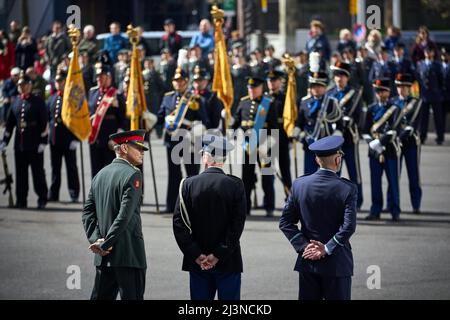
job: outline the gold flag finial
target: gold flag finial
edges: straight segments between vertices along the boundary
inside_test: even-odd
[[[296,65],[294,60],[288,53],[284,53],[286,54],[283,54],[283,62],[286,67],[287,72],[290,73],[295,73],[296,69]]]
[[[80,38],[81,32],[80,34],[80,30],[74,27],[70,27],[68,30],[68,35],[70,39],[73,46],[75,47],[77,44]]]
[[[127,27],[127,34],[129,38],[129,40],[132,45],[137,45],[137,44],[139,41],[140,36],[139,31],[137,27],[135,29],[130,23]]]
[[[217,5],[213,5],[211,12],[211,14],[215,20],[223,20],[224,16],[224,11],[218,8]]]

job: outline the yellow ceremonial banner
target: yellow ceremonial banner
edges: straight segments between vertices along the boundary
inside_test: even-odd
[[[75,42],[73,45],[73,56],[71,60],[69,68],[64,91],[62,108],[61,110],[62,120],[65,125],[81,142],[89,137],[91,130],[91,124],[88,104],[86,98],[84,83],[78,60],[78,49]]]
[[[136,130],[140,129],[140,119],[144,111],[147,110],[141,67],[139,59],[140,55],[139,50],[134,44],[133,46],[132,57],[130,73],[130,81],[127,95],[127,99],[126,103],[127,107],[127,115],[130,119],[130,130]]]
[[[290,67],[294,70],[288,70],[288,83],[285,102],[283,113],[283,127],[287,135],[290,136],[295,126],[297,118],[297,99],[296,94],[297,90],[296,88],[295,67],[293,66]]]
[[[219,11],[219,18],[215,18],[215,48],[214,57],[215,61],[214,66],[214,75],[212,87],[212,90],[217,93],[218,98],[222,101],[228,117],[231,113],[231,108],[234,96],[233,89],[232,79],[228,61],[227,49],[222,30],[223,17]],[[213,13],[215,9],[219,10],[214,6]]]

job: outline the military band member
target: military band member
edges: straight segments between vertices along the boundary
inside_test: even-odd
[[[343,159],[345,162],[350,180],[358,186],[358,195],[357,208],[360,208],[363,202],[362,184],[361,175],[359,151],[359,134],[358,125],[360,118],[362,106],[361,101],[363,90],[361,87],[353,87],[349,85],[349,81],[351,74],[351,66],[347,63],[338,61],[335,65],[330,67],[333,72],[334,82],[335,86],[327,93],[336,99],[342,112],[342,118],[337,123],[337,129],[341,131],[345,140],[341,150],[344,152]]]
[[[422,193],[420,182],[420,134],[418,131],[422,101],[411,96],[411,88],[413,79],[411,75],[407,74],[397,74],[395,82],[397,89],[398,96],[391,101],[400,109],[397,117],[395,126],[401,145],[400,170],[404,159],[405,160],[409,183],[409,189],[411,201],[414,213],[420,213]]]
[[[425,60],[418,62],[417,71],[419,78],[421,98],[423,102],[421,120],[421,143],[424,144],[427,138],[430,109],[432,107],[436,133],[437,134],[436,141],[437,145],[442,145],[444,138],[444,115],[442,103],[443,99],[444,81],[443,73],[441,64],[435,60],[435,50],[431,47],[427,47],[424,52],[425,54]]]
[[[292,185],[292,181],[290,169],[289,138],[286,133],[283,126],[284,121],[283,116],[286,95],[281,92],[281,81],[284,75],[282,71],[271,70],[266,73],[266,79],[269,90],[269,94],[274,98],[273,104],[276,110],[277,120],[279,133],[278,154],[279,155],[278,159],[281,177],[285,190],[290,190]]]
[[[126,117],[125,116],[125,101],[122,95],[118,93],[118,89],[112,86],[112,72],[109,66],[104,64],[96,67],[96,72],[97,86],[92,88],[89,92],[89,96],[88,100],[92,123],[92,130],[89,138],[90,148],[91,166],[92,178],[104,167],[109,164],[115,159],[115,154],[112,148],[112,143],[109,138],[110,135],[124,129]]]
[[[248,96],[243,97],[235,113],[231,128],[236,129],[240,128],[245,132],[249,132],[251,137],[252,134],[261,135],[261,129],[267,129],[267,136],[271,135],[269,130],[278,128],[276,109],[275,110],[273,97],[267,95],[263,95],[263,86],[264,80],[256,77],[249,77],[247,82]],[[255,163],[250,163],[251,158],[255,159],[257,158],[260,168],[268,168],[272,164],[263,157],[270,155],[261,155],[258,149],[261,146],[249,142],[249,135],[247,135],[244,145],[244,152],[245,158],[242,167],[242,178],[245,188],[247,204],[247,214],[250,215],[251,201],[251,192],[254,187],[256,182],[255,167]],[[264,208],[266,212],[266,216],[273,216],[273,212],[275,205],[274,174],[262,174],[262,186],[264,193]]]
[[[189,76],[180,66],[176,70],[172,83],[174,90],[166,93],[163,98],[158,114],[158,123],[165,125],[164,137],[163,137],[167,152],[168,182],[166,201],[166,213],[173,213],[175,208],[175,204],[178,193],[178,187],[182,179],[181,160],[182,158],[186,171],[188,177],[193,176],[198,174],[200,169],[200,161],[197,154],[192,146],[190,137],[185,135],[187,130],[192,134],[200,128],[200,137],[203,126],[208,127],[208,120],[202,98],[198,96],[188,89]],[[177,144],[182,142],[184,146],[180,152],[171,154]],[[187,147],[189,154],[183,152]]]
[[[399,178],[399,145],[395,128],[395,123],[399,109],[389,101],[391,84],[388,78],[374,80],[374,85],[377,101],[369,106],[364,131],[365,140],[369,143],[369,160],[371,180],[371,192],[372,204],[370,208],[370,213],[365,220],[378,220],[382,211],[383,203],[382,180],[383,170],[386,174],[388,184],[387,207],[392,216],[392,221],[399,221],[400,209]]]
[[[55,79],[55,85],[56,93],[50,97],[47,104],[49,115],[49,139],[52,173],[51,184],[49,190],[48,201],[59,201],[59,194],[61,183],[61,169],[63,157],[66,164],[67,180],[69,192],[72,202],[77,202],[79,195],[80,187],[76,157],[76,150],[80,142],[65,125],[62,121],[61,111],[62,107],[66,75],[64,71],[58,69]]]
[[[309,149],[309,145],[321,138],[333,134],[335,129],[333,126],[341,117],[341,113],[336,100],[332,97],[326,94],[326,88],[328,84],[328,77],[327,73],[323,71],[310,73],[308,80],[311,95],[303,98],[301,102],[294,135],[298,136],[301,131],[300,140],[303,144],[304,156],[304,174],[313,174],[318,168],[314,155]]]
[[[223,109],[223,104],[216,94],[211,91],[208,87],[211,77],[206,69],[202,69],[198,66],[194,68],[193,84],[194,94],[201,96],[204,100],[205,107],[208,118],[208,129],[214,129],[219,128],[221,120],[221,113]]]
[[[142,165],[144,151],[148,150],[144,143],[145,130],[136,130],[113,134],[109,137],[113,141],[116,158],[93,178],[90,192],[83,209],[82,220],[87,239],[91,244],[89,248],[95,255],[94,263],[96,267],[96,275],[91,300],[115,300],[119,291],[122,300],[142,300],[145,290],[146,258],[140,213],[140,209],[142,202],[142,172],[135,166]]]
[[[351,300],[351,278],[353,274],[353,258],[351,246],[349,241],[356,228],[356,214],[357,188],[352,182],[337,175],[342,163],[342,154],[341,147],[344,142],[343,138],[339,136],[330,136],[321,139],[309,146],[311,152],[315,153],[320,169],[313,174],[300,177],[294,181],[291,195],[286,203],[278,226],[285,235],[298,254],[295,270],[299,272],[299,300]],[[300,231],[298,225],[301,221]]]
[[[37,208],[41,209],[45,208],[47,201],[47,186],[44,167],[44,151],[48,138],[48,115],[45,103],[40,97],[31,94],[32,88],[32,82],[30,78],[22,72],[18,81],[18,86],[19,94],[12,103],[11,107],[6,123],[3,140],[0,144],[0,151],[5,149],[11,138],[14,128],[16,128],[14,144],[14,150],[16,177],[16,208],[27,208],[28,182],[28,177],[29,167],[31,167],[34,188],[38,198]]]
[[[243,269],[241,250],[239,240],[243,231],[246,217],[246,207],[245,190],[242,180],[234,176],[225,174],[223,170],[223,166],[228,152],[233,149],[233,145],[220,136],[205,135],[202,153],[202,161],[205,165],[205,171],[197,176],[191,177],[183,181],[179,188],[179,194],[173,218],[173,231],[177,242],[184,255],[182,269],[189,272],[190,280],[190,292],[192,300],[214,300],[217,291],[218,300],[240,300],[241,276]]]

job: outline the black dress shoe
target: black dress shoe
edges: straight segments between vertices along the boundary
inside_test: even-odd
[[[394,216],[393,218],[392,216],[392,221],[395,222],[400,222],[400,217],[398,216]]]
[[[420,209],[413,209],[413,214],[418,214],[416,215],[420,214],[421,214],[421,213]]]
[[[365,217],[365,220],[372,221],[378,220],[381,218],[378,216],[373,215],[369,215]]]
[[[59,202],[59,199],[57,197],[53,197],[51,196],[47,198],[47,201],[50,202]]]
[[[47,202],[40,201],[42,202],[38,202],[37,209],[40,210],[45,209]]]
[[[27,208],[27,204],[25,203],[16,203],[14,207],[15,208],[21,209],[25,209]]]
[[[266,217],[273,217],[274,216],[273,211],[274,210],[266,210]]]

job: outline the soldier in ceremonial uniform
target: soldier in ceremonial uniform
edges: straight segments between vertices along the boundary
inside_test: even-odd
[[[279,141],[278,145],[279,147],[278,156],[279,167],[284,189],[286,194],[291,189],[292,183],[291,173],[290,169],[289,138],[286,133],[283,126],[284,121],[283,118],[284,106],[286,97],[281,90],[281,80],[284,76],[284,72],[271,70],[266,75],[267,85],[269,89],[269,93],[274,99],[273,104],[276,110],[277,118],[277,128],[279,131]]]
[[[200,169],[200,161],[195,160],[198,156],[191,144],[190,136],[186,136],[186,129],[192,134],[198,131],[201,137],[203,126],[208,127],[208,119],[202,98],[191,91],[187,88],[189,79],[187,74],[182,68],[178,67],[173,78],[172,84],[175,90],[166,93],[163,98],[158,114],[158,123],[165,125],[164,141],[167,151],[168,181],[166,204],[166,213],[170,213],[174,212],[178,189],[179,184],[182,179],[181,162],[181,158],[183,158],[184,165],[188,176],[193,176],[198,174]],[[172,156],[172,152],[179,143],[182,143],[182,150],[175,151]],[[182,151],[188,151],[187,154]]]
[[[391,84],[388,78],[376,79],[373,85],[376,93],[377,101],[369,106],[367,114],[365,127],[363,131],[365,139],[369,144],[369,159],[371,182],[371,192],[372,204],[370,208],[370,213],[365,220],[379,220],[383,205],[382,180],[383,170],[386,174],[388,184],[387,207],[392,216],[393,221],[399,221],[400,209],[399,180],[399,145],[395,128],[395,123],[399,109],[389,101]]]
[[[205,171],[199,175],[185,179],[180,186],[173,222],[173,229],[176,240],[184,256],[182,269],[190,273],[190,291],[192,300],[214,300],[217,291],[219,300],[240,300],[241,275],[243,268],[240,244],[239,240],[243,230],[246,217],[246,202],[244,185],[241,179],[224,173],[223,167],[227,154],[234,147],[222,137],[206,134],[202,151],[202,161],[205,165]]]
[[[3,140],[0,144],[0,151],[4,149],[11,139],[14,128],[16,128],[14,144],[15,167],[16,173],[16,208],[27,208],[28,182],[28,168],[31,167],[34,188],[38,198],[37,208],[41,209],[45,208],[47,201],[47,186],[44,167],[44,151],[48,138],[48,115],[45,103],[40,97],[31,94],[32,88],[32,82],[30,78],[22,72],[18,82],[19,95],[13,102],[6,123]]]
[[[103,168],[93,179],[90,192],[82,213],[82,220],[87,239],[91,244],[89,248],[95,255],[94,263],[96,267],[96,273],[95,282],[91,297],[92,300],[115,300],[119,291],[122,300],[142,300],[145,289],[146,258],[140,213],[140,209],[142,202],[142,173],[136,166],[143,164],[143,152],[149,149],[144,145],[145,130],[135,130],[113,134],[109,137],[113,141],[116,157],[112,163]]]
[[[55,85],[56,93],[50,97],[47,105],[49,114],[49,140],[51,160],[52,174],[51,184],[49,190],[48,201],[59,201],[59,194],[61,183],[61,173],[62,159],[65,159],[67,175],[67,180],[69,192],[72,202],[77,202],[79,195],[80,187],[76,157],[76,149],[79,145],[79,141],[65,125],[62,121],[61,112],[62,108],[65,82],[66,75],[64,71],[58,69],[55,79]]]
[[[396,121],[395,126],[401,145],[400,170],[402,167],[402,161],[405,160],[409,182],[409,189],[411,201],[414,213],[420,213],[420,209],[422,194],[422,190],[420,184],[420,134],[418,131],[422,101],[411,96],[411,88],[413,79],[410,74],[403,74],[399,73],[396,77],[395,83],[397,87],[398,96],[391,101],[400,109]]]
[[[244,56],[238,56],[234,58],[235,61],[231,68],[231,75],[233,80],[233,84],[234,102],[232,108],[232,112],[233,114],[236,110],[241,98],[247,95],[247,77],[250,76],[250,68],[248,65]]]
[[[430,107],[433,111],[433,115],[437,137],[436,138],[436,142],[438,145],[442,145],[444,138],[444,116],[445,116],[442,103],[443,99],[444,81],[444,77],[442,67],[435,57],[435,50],[431,47],[427,47],[424,52],[425,54],[425,60],[419,61],[417,71],[419,77],[421,98],[423,102],[421,120],[421,132],[420,136],[422,145],[426,140],[427,138]]]
[[[304,174],[313,174],[318,168],[318,164],[316,163],[314,154],[309,150],[308,146],[323,137],[331,135],[335,132],[332,123],[336,123],[340,119],[341,115],[336,99],[326,94],[326,88],[328,84],[328,77],[327,73],[323,71],[314,72],[309,75],[308,81],[311,95],[304,97],[301,102],[299,110],[299,114],[297,120],[297,126],[294,130],[294,136],[299,136],[299,140],[303,143],[304,157]]]
[[[349,80],[351,75],[351,66],[347,63],[338,61],[335,65],[330,67],[333,73],[335,86],[331,89],[327,93],[336,99],[342,112],[342,119],[337,122],[337,129],[341,131],[345,140],[342,149],[344,153],[343,158],[345,162],[350,180],[358,186],[358,195],[357,208],[361,207],[363,200],[359,150],[359,135],[358,124],[360,120],[361,111],[362,107],[361,102],[363,91],[363,87],[354,87],[349,84]]]
[[[344,142],[343,138],[339,136],[329,136],[319,140],[309,146],[310,151],[315,153],[320,169],[313,174],[300,177],[294,181],[291,195],[286,203],[278,226],[285,235],[298,254],[295,270],[299,272],[299,300],[351,300],[351,277],[353,273],[353,259],[351,246],[349,241],[356,228],[356,216],[357,186],[350,181],[337,175],[342,163],[342,154],[341,147]],[[302,223],[299,231],[298,222]]]
[[[104,167],[109,164],[115,158],[115,154],[112,148],[112,143],[109,138],[110,135],[124,129],[126,124],[125,109],[126,111],[125,102],[123,95],[119,94],[117,88],[112,86],[112,72],[109,66],[103,64],[96,67],[97,86],[90,89],[88,101],[92,122],[92,130],[89,139],[90,146],[91,168],[92,178]]]
[[[277,111],[274,106],[274,98],[268,95],[263,95],[263,86],[264,80],[256,77],[249,77],[247,86],[249,95],[242,98],[240,103],[234,115],[234,119],[231,120],[231,125],[233,129],[241,128],[246,133],[248,129],[253,134],[261,135],[261,129],[267,129],[267,138],[270,134],[270,129],[278,129],[277,116]],[[255,152],[257,152],[259,168],[267,168],[272,165],[264,157],[269,155],[267,150],[265,155],[261,154],[260,145],[254,145],[248,141],[250,136],[246,136],[246,140],[244,146],[245,158],[242,167],[242,178],[245,188],[247,203],[247,214],[250,214],[251,202],[251,192],[254,187],[256,182],[255,167],[255,163],[250,163],[250,158],[254,158]],[[274,174],[262,174],[262,186],[264,193],[264,208],[268,217],[273,216],[273,211],[275,207]]]
[[[223,109],[223,104],[220,99],[218,99],[217,95],[208,89],[209,82],[211,78],[210,74],[205,69],[201,69],[198,65],[194,70],[193,82],[194,94],[201,96],[204,100],[205,107],[208,118],[208,129],[214,129],[218,128],[221,124],[221,113]]]

